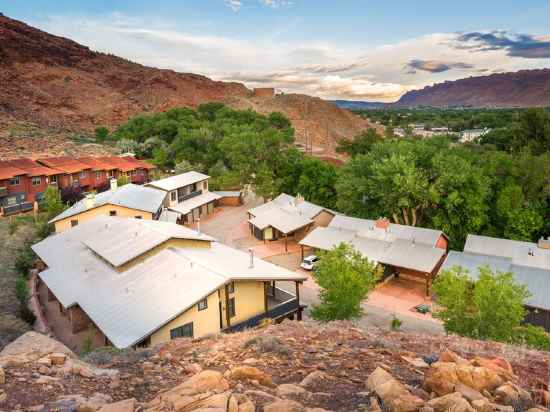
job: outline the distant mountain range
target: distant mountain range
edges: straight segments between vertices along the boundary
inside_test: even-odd
[[[332,101],[339,107],[352,110],[367,109],[374,109],[388,107],[416,107],[420,106],[439,107],[472,107],[487,108],[491,107],[500,108],[523,107],[550,107],[550,69],[540,69],[538,70],[524,70],[516,72],[502,73],[485,76],[473,77],[440,83],[417,90],[410,91],[403,95],[398,102],[389,104],[377,102],[369,102],[338,100]]]

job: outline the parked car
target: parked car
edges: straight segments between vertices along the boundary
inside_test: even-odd
[[[316,264],[319,260],[320,259],[318,256],[314,255],[310,255],[303,259],[302,264],[301,262],[300,266],[302,269],[310,271],[313,270]]]

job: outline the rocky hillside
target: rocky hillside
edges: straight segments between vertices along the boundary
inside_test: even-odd
[[[449,81],[406,93],[397,103],[398,106],[420,106],[453,107],[465,106],[482,107],[543,107],[550,106],[550,69],[542,70],[526,70],[513,73],[504,73],[478,77],[472,77],[455,81]]]
[[[303,128],[298,119],[307,118],[312,125],[311,130],[315,143],[325,141],[327,135],[331,138],[358,133],[365,125],[364,121],[326,102],[306,96],[294,97],[289,99],[277,97],[252,98],[253,93],[242,84],[214,81],[204,76],[146,67],[118,57],[97,52],[67,39],[51,35],[0,14],[0,117],[35,123],[43,127],[74,131],[92,130],[99,125],[112,128],[138,113],[163,111],[178,106],[195,106],[203,102],[216,101],[228,102],[235,107],[253,107],[264,114],[278,109],[295,121],[299,132]],[[306,112],[309,100],[311,107],[319,107]]]
[[[345,323],[334,323],[323,326],[311,323],[286,322],[257,330],[196,340],[180,339],[150,350],[132,351],[107,350],[92,352],[82,361],[62,345],[42,335],[30,332],[6,347],[0,354],[0,411],[50,411],[151,412],[169,411],[236,412],[314,412],[333,411],[406,412],[421,411],[426,412],[545,411],[550,402],[549,379],[550,355],[544,353],[509,347],[499,344],[448,337],[427,336],[377,330],[362,332]]]

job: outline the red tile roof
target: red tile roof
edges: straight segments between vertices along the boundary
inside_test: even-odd
[[[77,159],[79,161],[88,165],[92,167],[92,170],[96,171],[103,170],[113,170],[117,168],[117,167],[107,162],[100,160],[101,159],[97,157],[93,157],[89,156],[91,157],[81,157]]]
[[[71,174],[79,172],[84,170],[91,169],[91,166],[75,159],[70,157],[51,157],[47,158],[43,158],[36,161],[48,167],[55,168],[65,173]]]
[[[16,169],[20,171],[19,175],[27,175],[31,177],[36,176],[49,176],[57,174],[62,173],[61,171],[44,166],[30,159],[26,158],[19,158],[21,159],[16,159],[0,162],[0,168],[9,168]],[[11,172],[4,172],[4,174],[7,173],[9,174]]]
[[[26,173],[25,171],[11,166],[4,166],[0,165],[0,180],[10,179],[13,177],[21,175],[25,175]]]

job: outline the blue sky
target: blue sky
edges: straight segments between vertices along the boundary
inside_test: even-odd
[[[219,80],[244,82],[250,86],[273,86],[288,92],[306,93],[326,98],[393,101],[406,91],[442,81],[505,71],[550,67],[550,2],[546,0],[409,1],[329,0],[178,0],[136,1],[0,0],[0,12],[53,33],[71,38],[96,50],[113,53],[147,65],[203,74]]]

